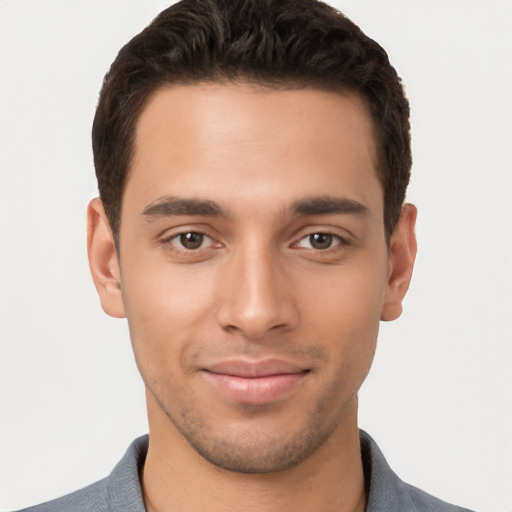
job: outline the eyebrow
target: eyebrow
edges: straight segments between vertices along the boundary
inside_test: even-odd
[[[348,198],[333,196],[320,196],[305,198],[295,202],[291,205],[290,210],[295,215],[308,216],[337,214],[349,214],[364,215],[368,213],[368,208],[360,202]]]
[[[204,216],[217,217],[226,216],[225,211],[217,204],[211,200],[178,198],[173,196],[164,196],[149,204],[142,212],[142,216],[148,218],[153,218],[184,215],[189,216]]]
[[[218,204],[211,200],[191,198],[180,198],[172,196],[164,196],[146,206],[142,212],[142,216],[148,219],[154,218],[183,215],[190,216],[226,217],[227,213]],[[308,197],[294,202],[288,209],[292,215],[307,216],[311,216],[335,214],[352,214],[363,215],[368,212],[368,208],[358,201],[342,197],[332,196],[316,196],[314,197]]]

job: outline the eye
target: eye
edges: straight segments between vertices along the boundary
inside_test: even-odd
[[[168,242],[181,249],[190,250],[196,250],[201,248],[208,244],[212,243],[212,239],[206,235],[202,233],[196,232],[186,232],[177,235],[169,239]]]
[[[342,243],[342,239],[338,236],[327,233],[317,232],[319,233],[313,233],[303,238],[298,242],[297,246],[302,248],[318,250],[325,250]]]

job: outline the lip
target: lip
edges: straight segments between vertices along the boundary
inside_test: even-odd
[[[267,404],[285,398],[298,388],[309,373],[309,369],[296,364],[276,359],[268,359],[263,361],[229,360],[212,364],[203,369],[203,374],[206,380],[222,395],[230,401],[247,404]]]

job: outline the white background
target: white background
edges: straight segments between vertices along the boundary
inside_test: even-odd
[[[419,254],[412,286],[401,320],[383,326],[374,367],[361,393],[361,424],[376,439],[393,467],[402,478],[449,501],[485,512],[512,511],[512,460],[512,257],[512,2],[508,0],[432,0],[426,3],[408,0],[344,0],[335,3],[385,47],[406,84],[413,112],[414,168],[409,200],[419,205]],[[107,475],[134,437],[147,431],[142,383],[134,366],[125,321],[110,319],[101,311],[88,271],[85,246],[85,210],[88,199],[97,194],[90,147],[90,128],[101,80],[117,50],[167,4],[161,0],[0,0],[0,295],[0,508],[5,511],[56,497]]]

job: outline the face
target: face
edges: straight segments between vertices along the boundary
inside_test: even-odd
[[[127,316],[136,360],[147,389],[150,426],[152,415],[164,416],[168,436],[180,436],[207,460],[226,469],[245,472],[267,472],[285,469],[306,459],[341,429],[358,427],[345,421],[355,410],[357,393],[371,365],[381,316],[395,297],[392,290],[393,262],[384,239],[383,194],[376,167],[376,150],[370,118],[359,97],[312,90],[279,91],[243,85],[210,84],[160,89],[150,100],[137,125],[135,152],[123,199],[120,234],[120,269],[112,257],[105,266],[119,285],[100,289],[104,310],[115,316]]]

